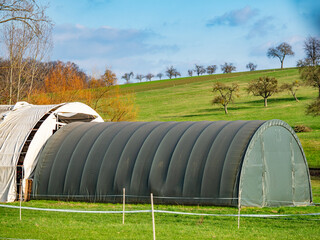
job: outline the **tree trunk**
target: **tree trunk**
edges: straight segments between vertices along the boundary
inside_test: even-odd
[[[227,105],[224,105],[224,108],[225,114],[228,114]]]
[[[283,69],[283,59],[281,62],[281,69]]]
[[[298,98],[297,98],[295,93],[293,93],[294,99],[295,97],[296,102],[299,102]]]
[[[9,96],[9,105],[13,104],[12,103],[13,93],[13,65],[11,65],[10,68],[10,78],[9,82],[10,81]]]
[[[264,98],[264,107],[267,107],[267,98]]]

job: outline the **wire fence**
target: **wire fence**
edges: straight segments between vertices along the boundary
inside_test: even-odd
[[[126,203],[126,199],[132,197],[136,198],[137,196],[130,195],[128,196],[125,195],[125,188],[122,195],[112,195],[113,197],[122,198],[123,210],[85,210],[73,209],[51,208],[46,208],[32,207],[22,206],[22,193],[20,199],[19,206],[10,204],[0,204],[0,208],[4,208],[19,209],[20,221],[22,220],[22,210],[27,211],[36,211],[55,212],[66,213],[99,214],[123,214],[122,224],[125,224],[125,214],[133,214],[152,213],[153,240],[157,239],[156,238],[155,213],[162,214],[169,214],[191,216],[224,217],[233,217],[237,219],[238,225],[238,230],[240,227],[240,219],[244,217],[247,218],[289,218],[307,216],[320,216],[320,212],[312,213],[306,213],[284,214],[241,214],[241,206],[239,203],[237,208],[238,214],[232,214],[199,212],[178,211],[160,210],[155,210],[153,205],[154,199],[152,192],[150,195],[150,201],[151,205],[149,209],[139,210],[125,210]],[[240,203],[240,199],[228,198],[227,200],[236,200]],[[221,200],[226,200],[226,199],[218,199]],[[161,198],[166,198],[164,197],[158,197]]]
[[[21,209],[26,210],[39,211],[56,212],[73,213],[77,213],[100,214],[121,214],[126,213],[124,214],[145,213],[150,213],[152,212],[151,208],[150,210],[128,210],[124,211],[120,210],[118,211],[114,210],[114,211],[91,210],[85,210],[65,209],[45,208],[27,207],[23,207],[22,205]],[[161,210],[154,210],[155,213],[173,214],[180,215],[202,216],[225,217],[237,217],[240,215],[236,214],[222,214],[200,213],[196,213],[175,211]],[[240,214],[241,217],[264,218],[286,217],[309,216],[320,216],[320,212],[318,213],[293,214]],[[0,207],[7,208],[20,209],[20,206],[11,205],[7,204],[0,204]]]

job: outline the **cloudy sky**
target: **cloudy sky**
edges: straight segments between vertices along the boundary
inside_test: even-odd
[[[102,73],[106,67],[111,68],[117,75],[119,79],[126,72],[132,71],[136,74],[141,74],[165,72],[166,68],[172,65],[180,71],[183,76],[187,76],[187,69],[193,69],[196,63],[205,66],[214,64],[219,66],[225,62],[231,62],[237,67],[237,71],[245,71],[247,62],[253,62],[258,65],[258,69],[279,68],[281,63],[276,59],[270,59],[266,57],[267,49],[286,41],[292,46],[296,56],[285,59],[285,67],[294,67],[297,60],[304,57],[303,42],[307,36],[320,36],[320,1],[310,0],[270,0],[266,1],[248,0],[225,0],[221,1],[209,0],[115,0],[50,0],[48,14],[55,23],[53,35],[54,45],[51,60],[73,61],[89,74]]]

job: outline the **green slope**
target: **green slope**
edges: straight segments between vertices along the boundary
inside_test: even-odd
[[[267,70],[251,72],[245,72],[226,74],[222,74],[166,80],[129,84],[121,86],[121,91],[126,91],[135,92],[138,109],[138,121],[200,121],[207,120],[211,121],[226,120],[258,120],[280,119],[293,126],[302,124],[312,128],[312,132],[298,134],[304,148],[310,167],[320,167],[320,118],[305,115],[305,106],[317,97],[317,90],[309,87],[302,87],[297,93],[300,102],[296,102],[289,93],[283,92],[269,98],[268,103],[268,107],[264,108],[262,98],[253,96],[247,94],[246,89],[248,82],[262,76],[269,76],[276,77],[280,84],[297,80],[299,80],[299,74],[296,68],[280,70]],[[214,81],[220,81],[226,83],[237,82],[240,86],[240,95],[233,104],[228,106],[229,114],[225,116],[222,106],[212,106],[210,103],[213,97],[211,90]]]

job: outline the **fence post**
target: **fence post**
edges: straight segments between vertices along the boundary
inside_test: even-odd
[[[125,221],[125,188],[123,188],[123,225]]]
[[[151,193],[151,201],[152,213],[152,217],[153,231],[153,240],[156,240],[155,229],[155,222],[154,213],[153,198],[153,193]]]
[[[240,189],[238,200],[238,230],[240,227],[240,221],[241,207],[241,191]]]

